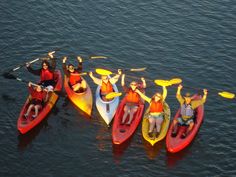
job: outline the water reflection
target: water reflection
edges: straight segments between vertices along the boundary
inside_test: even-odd
[[[156,158],[159,153],[160,155],[160,150],[164,147],[165,141],[163,140],[159,142],[158,142],[153,146],[147,141],[142,137],[143,145],[145,150],[147,154],[147,157],[151,160],[155,159]]]
[[[44,128],[50,128],[49,124],[48,123],[47,118],[43,120],[40,124],[35,127],[30,131],[25,134],[20,134],[19,132],[18,139],[18,146],[17,144],[18,150],[23,151],[28,147],[39,134],[40,131]]]

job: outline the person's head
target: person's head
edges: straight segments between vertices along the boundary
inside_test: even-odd
[[[42,68],[44,69],[48,69],[50,65],[48,61],[44,60],[42,63]]]
[[[152,100],[154,100],[156,102],[161,101],[163,97],[162,96],[159,92],[157,92],[153,95]]]
[[[42,90],[42,88],[39,84],[37,87],[36,85],[36,90],[37,92],[41,92]]]
[[[102,81],[106,83],[106,81],[107,83],[109,79],[107,75],[102,75],[101,78]]]
[[[190,104],[192,99],[191,96],[191,94],[187,92],[184,97],[185,102],[186,104]]]
[[[137,88],[138,84],[137,82],[133,81],[130,83],[130,86],[133,91]]]
[[[69,64],[68,66],[68,70],[71,74],[72,73],[75,71],[74,66],[75,65]]]

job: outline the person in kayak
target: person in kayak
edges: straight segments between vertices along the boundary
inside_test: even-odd
[[[167,96],[167,90],[165,86],[163,86],[163,94],[156,92],[152,97],[152,98],[147,97],[147,96],[137,89],[134,91],[137,93],[141,96],[141,98],[148,102],[150,105],[150,109],[148,115],[149,125],[149,129],[148,134],[150,138],[153,138],[153,133],[156,125],[156,136],[157,138],[160,132],[161,128],[161,127],[164,117],[164,103]]]
[[[31,82],[28,83],[29,91],[31,98],[29,105],[29,106],[26,113],[25,112],[24,116],[26,119],[33,108],[35,109],[35,114],[31,116],[33,117],[31,118],[36,118],[38,115],[39,109],[43,106],[43,102],[48,100],[48,91],[46,95],[45,89],[44,91],[42,87],[43,86],[38,85],[34,87],[33,87]]]
[[[54,87],[56,83],[54,77],[54,73],[56,66],[56,60],[54,56],[53,55],[54,52],[49,52],[48,54],[49,58],[51,61],[51,66],[48,60],[43,60],[40,69],[33,69],[28,62],[26,65],[27,69],[27,70],[35,75],[41,76],[40,77],[40,82],[38,84],[48,88],[49,89]],[[49,86],[51,87],[48,87]]]
[[[71,64],[70,63],[67,67],[66,63],[67,57],[64,57],[63,60],[63,70],[66,76],[69,77],[69,84],[73,91],[78,92],[83,92],[85,91],[87,86],[85,80],[82,79],[80,75],[80,74],[82,71],[82,63],[83,61],[81,57],[79,56],[78,55],[77,59],[79,63],[77,68],[73,67],[75,66]]]
[[[93,82],[101,87],[100,92],[101,98],[105,101],[109,101],[111,100],[107,100],[105,97],[107,94],[113,92],[113,88],[112,84],[114,84],[119,80],[120,76],[122,73],[121,69],[118,69],[118,74],[117,74],[111,78],[110,79],[108,75],[101,75],[101,79],[94,77],[92,72],[89,73],[89,76],[92,78]]]
[[[191,93],[185,93],[187,94],[183,97],[182,98],[181,91],[183,87],[182,85],[179,85],[177,90],[176,97],[180,104],[181,113],[181,117],[180,117],[176,120],[174,120],[173,125],[172,136],[174,137],[177,135],[178,131],[178,127],[184,125],[188,126],[187,130],[180,136],[183,138],[185,138],[191,131],[194,125],[194,111],[198,106],[202,105],[206,102],[207,94],[208,93],[207,89],[203,89],[203,91],[204,95],[203,95],[202,99],[198,100],[191,100],[193,99],[190,94]]]
[[[122,119],[121,124],[124,124],[128,115],[129,115],[129,119],[127,123],[125,124],[130,125],[133,119],[133,116],[136,112],[138,108],[138,106],[141,100],[140,96],[136,91],[137,88],[142,89],[146,88],[146,82],[144,78],[141,78],[142,83],[140,86],[137,82],[133,81],[130,84],[128,89],[125,84],[125,74],[122,75],[121,84],[126,95],[125,97],[127,102],[126,103],[124,107],[124,114]]]

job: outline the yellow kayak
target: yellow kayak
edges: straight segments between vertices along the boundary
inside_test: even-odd
[[[171,117],[170,109],[167,103],[165,101],[164,106],[164,119],[162,123],[160,134],[159,133],[158,137],[153,138],[149,137],[148,133],[149,127],[149,121],[148,119],[149,107],[146,111],[144,115],[144,117],[142,123],[142,134],[145,140],[149,142],[153,147],[154,145],[154,144],[163,139],[166,135],[169,127],[170,121],[170,115]]]

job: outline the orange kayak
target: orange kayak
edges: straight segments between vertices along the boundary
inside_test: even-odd
[[[51,111],[59,97],[55,92],[52,92],[50,96],[48,101],[44,104],[43,108],[39,111],[39,113],[37,117],[33,119],[32,116],[34,112],[33,111],[28,115],[27,120],[25,117],[24,119],[24,114],[25,114],[28,108],[30,100],[30,95],[27,99],[22,109],[18,118],[17,124],[17,128],[20,132],[21,134],[25,134],[39,124],[48,114]],[[56,70],[54,74],[56,83],[54,90],[55,91],[61,91],[62,87],[62,79],[61,72],[58,70]]]
[[[93,99],[92,93],[90,87],[86,81],[87,88],[85,92],[79,93],[73,91],[69,85],[69,79],[65,74],[64,79],[64,87],[69,99],[70,99],[72,103],[86,114],[86,115],[91,116],[92,109]],[[85,79],[83,78],[82,78],[83,80]]]

